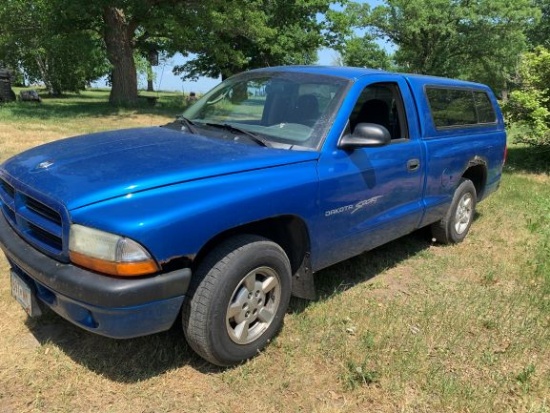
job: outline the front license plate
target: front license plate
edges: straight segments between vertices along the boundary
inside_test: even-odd
[[[33,315],[33,295],[29,286],[13,271],[11,271],[11,291],[12,295],[22,306],[27,313],[31,316]]]

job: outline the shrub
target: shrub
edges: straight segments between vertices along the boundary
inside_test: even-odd
[[[503,108],[508,121],[517,124],[526,131],[515,138],[520,142],[538,146],[550,146],[550,51],[540,47],[534,51],[524,54],[521,60],[518,70],[517,90],[513,91]]]

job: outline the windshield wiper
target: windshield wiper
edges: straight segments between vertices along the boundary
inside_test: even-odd
[[[195,123],[186,118],[182,116],[178,116],[175,121],[169,123],[165,125],[162,125],[162,127],[168,127],[168,128],[186,132],[193,134],[197,134],[197,129],[196,131]]]
[[[251,132],[232,125],[227,123],[222,124],[216,123],[206,123],[207,126],[209,126],[226,129],[226,130],[244,135],[260,145],[266,147],[271,147],[270,142]]]
[[[195,124],[190,120],[183,116],[178,116],[176,119],[176,121],[183,125],[190,133],[195,134],[197,133],[197,131],[195,127]]]

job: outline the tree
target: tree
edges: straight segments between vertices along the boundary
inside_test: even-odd
[[[147,56],[151,48],[171,54],[178,51],[186,55],[192,52],[197,57],[178,70],[188,77],[196,77],[200,75],[226,77],[236,72],[254,67],[295,63],[312,63],[316,58],[316,52],[323,39],[320,33],[324,25],[316,19],[319,14],[328,10],[331,0],[206,0],[95,0],[52,0],[60,3],[66,22],[71,21],[71,26],[83,29],[93,28],[102,35],[107,56],[112,66],[112,85],[110,101],[115,104],[133,103],[137,98],[137,80],[134,52]]]
[[[44,0],[10,0],[3,2],[0,6],[0,20],[2,27],[0,38],[0,60],[15,69],[23,68],[28,79],[32,81],[42,81],[51,95],[59,95],[64,91],[75,91],[83,89],[87,83],[102,76],[108,68],[106,64],[105,56],[98,47],[99,37],[90,31],[83,31],[67,36],[57,30],[57,22],[58,10],[52,2]]]
[[[342,56],[343,65],[350,66],[370,68],[385,70],[393,70],[392,57],[376,43],[373,36],[365,35],[362,37],[353,37],[345,41],[344,45],[339,49]]]
[[[489,84],[498,90],[506,89],[508,76],[514,72],[520,54],[526,47],[525,29],[538,15],[538,9],[532,6],[531,0],[385,0],[383,5],[376,7],[369,13],[364,13],[363,24],[371,33],[387,38],[398,47],[394,58],[403,71],[470,79],[484,82]]]
[[[540,9],[540,21],[535,21],[528,27],[527,34],[529,43],[532,49],[541,46],[549,50],[550,46],[550,0],[533,0],[534,5]]]
[[[524,132],[518,137],[518,141],[533,145],[550,146],[550,51],[542,47],[538,47],[534,52],[525,53],[522,57],[518,70],[516,89],[510,93],[510,97],[504,107],[505,113],[509,121],[517,124]]]
[[[135,54],[147,54],[151,45],[151,39],[155,40],[164,39],[168,44],[175,31],[179,36],[183,33],[191,33],[193,28],[189,24],[195,7],[203,4],[198,0],[49,0],[57,4],[58,9],[62,11],[59,20],[65,28],[69,28],[73,32],[92,30],[101,36],[104,50],[111,65],[111,91],[109,99],[112,104],[134,104],[138,99],[136,65],[134,59]]]
[[[330,28],[320,16],[329,11],[331,0],[96,0],[3,0],[0,7],[12,10],[3,14],[2,22],[14,13],[12,5],[19,5],[33,16],[45,16],[37,19],[49,29],[42,31],[43,27],[33,28],[35,32],[46,33],[32,44],[25,43],[19,51],[34,50],[47,47],[50,55],[57,51],[59,57],[68,56],[79,62],[95,62],[90,56],[106,55],[111,67],[111,87],[110,102],[114,104],[131,104],[137,101],[137,80],[135,56],[149,56],[152,51],[165,52],[168,56],[178,51],[184,54],[194,53],[196,57],[181,69],[188,78],[203,75],[227,77],[235,72],[257,67],[283,64],[310,63],[315,61],[318,47],[327,42],[325,35]],[[55,68],[52,72],[61,74],[60,79],[66,79],[65,68],[76,67],[69,64],[50,64],[36,59],[36,71],[46,83],[45,68]],[[22,62],[26,71],[34,71],[29,59],[17,58],[17,63]],[[87,59],[74,59],[79,50],[90,54]],[[9,40],[5,40],[3,24],[0,40],[9,45]],[[71,54],[66,48],[74,44],[78,40],[78,47],[70,49]],[[90,39],[92,43],[85,43],[83,39]]]
[[[197,9],[193,26],[197,29],[197,37],[195,42],[186,41],[187,51],[196,55],[193,59],[176,69],[177,73],[183,74],[185,78],[195,78],[202,75],[225,78],[239,72],[249,69],[268,66],[294,64],[313,64],[317,58],[317,49],[326,42],[323,33],[327,28],[327,22],[317,17],[328,13],[331,0],[237,0],[219,1],[210,2]]]
[[[329,23],[329,43],[341,56],[341,63],[347,66],[363,67],[387,70],[393,70],[392,56],[388,53],[376,42],[377,38],[373,33],[366,33],[362,36],[358,35],[354,29],[360,28],[364,21],[364,16],[368,16],[371,10],[369,4],[352,3],[348,3],[344,12],[338,12],[331,10],[327,13],[327,19]]]
[[[110,102],[115,104],[128,103],[132,103],[137,100],[137,74],[134,59],[134,34],[138,26],[138,19],[130,17],[126,11],[116,7],[105,5],[102,11],[102,17],[104,25],[103,30],[106,47],[107,56],[112,65],[112,86],[110,96]]]

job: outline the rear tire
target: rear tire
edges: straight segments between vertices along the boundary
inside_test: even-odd
[[[234,365],[253,357],[261,351],[281,328],[291,295],[291,270],[288,257],[279,245],[262,237],[251,235],[240,235],[222,243],[209,254],[194,274],[182,312],[183,329],[189,345],[202,357],[212,363],[221,366]]]
[[[452,202],[444,218],[435,223],[431,227],[433,237],[439,242],[445,244],[449,244],[462,242],[468,233],[475,215],[475,209],[477,201],[477,195],[475,186],[470,180],[463,178],[455,191]]]

